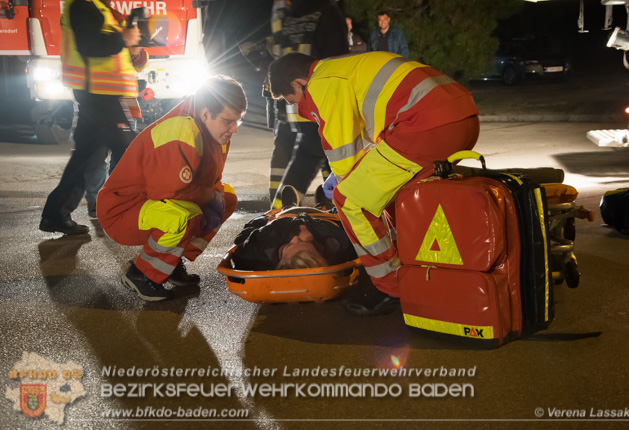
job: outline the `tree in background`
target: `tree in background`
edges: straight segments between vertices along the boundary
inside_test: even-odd
[[[500,19],[504,19],[518,12],[524,2],[520,0],[342,0],[341,4],[345,12],[355,20],[358,29],[367,35],[372,29],[376,28],[377,14],[381,10],[389,12],[392,24],[402,28],[408,41],[411,59],[427,64],[448,75],[463,81],[489,71],[491,67],[491,59],[498,47],[499,40],[491,35]]]

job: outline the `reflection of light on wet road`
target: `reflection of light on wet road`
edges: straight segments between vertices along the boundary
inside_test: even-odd
[[[627,177],[617,177],[609,176],[601,177],[589,176],[567,173],[566,171],[564,183],[574,187],[581,193],[590,190],[597,190],[603,188],[608,189],[614,189],[626,185]]]
[[[258,305],[247,302],[228,293],[223,277],[216,273],[212,275],[211,288],[201,288],[202,293],[199,299],[189,301],[179,327],[183,337],[193,324],[203,336],[214,353],[229,382],[238,388],[248,383],[250,378],[243,376],[245,370],[243,359],[245,342],[258,312]],[[234,392],[243,406],[249,409],[258,427],[265,430],[274,430],[282,428],[273,419],[269,412],[262,408],[255,405],[254,399],[246,397],[242,389],[236,388]],[[216,267],[216,260],[212,265]]]

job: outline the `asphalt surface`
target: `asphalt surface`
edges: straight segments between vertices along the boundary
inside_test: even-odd
[[[486,122],[507,122],[511,121],[524,122],[622,122],[628,120],[624,110],[629,104],[628,92],[629,88],[629,73],[619,62],[617,67],[606,71],[602,75],[595,70],[573,74],[564,82],[552,82],[548,80],[530,79],[513,86],[507,86],[497,81],[472,81],[467,85],[473,94],[482,118]]]
[[[597,207],[603,191],[629,186],[629,150],[596,147],[584,137],[589,129],[623,127],[618,122],[482,122],[477,150],[485,155],[490,168],[551,166],[566,170],[565,182],[579,189],[578,204],[595,211],[595,221],[576,220],[575,251],[582,276],[579,288],[555,287],[556,318],[547,330],[493,349],[478,343],[411,329],[404,325],[399,312],[370,319],[347,315],[338,299],[323,303],[255,305],[230,294],[215,268],[246,221],[267,208],[268,167],[273,135],[264,127],[262,104],[256,98],[258,86],[251,84],[251,104],[243,127],[234,140],[223,179],[233,185],[240,199],[239,208],[203,255],[188,267],[203,278],[198,289],[178,290],[176,301],[147,305],[125,290],[118,280],[138,250],[118,245],[104,235],[97,222],[88,218],[84,204],[75,211],[75,220],[90,225],[90,236],[70,238],[37,230],[44,199],[58,181],[71,147],[38,145],[25,126],[10,124],[0,128],[0,299],[0,342],[1,428],[141,429],[148,428],[257,428],[261,429],[316,428],[626,428],[629,417],[609,418],[629,407],[629,369],[627,365],[629,328],[628,238],[603,225]],[[25,369],[50,369],[57,362],[61,369],[82,369],[79,381],[86,394],[64,405],[62,425],[47,415],[29,419],[10,398],[21,383],[10,371],[19,367],[24,353],[34,353],[43,360]],[[113,385],[155,384],[201,384],[275,384],[278,392],[250,395],[234,389],[231,396],[149,395],[113,394]],[[389,390],[385,396],[357,393],[335,397],[317,395],[322,383],[379,384]],[[466,396],[412,397],[412,386],[468,384]],[[246,410],[246,418],[204,418],[191,415],[198,409]],[[371,374],[372,369],[391,369],[397,365],[422,371],[422,375],[396,377]],[[352,376],[305,376],[315,371],[352,369]],[[47,381],[57,396],[77,395],[79,388],[69,384],[63,390]],[[184,369],[223,369],[218,375],[183,375]],[[287,384],[303,384],[313,390],[300,397]],[[105,415],[118,408],[131,411],[133,416],[113,418]],[[192,416],[158,416],[165,409],[177,412],[181,408]],[[549,89],[527,84],[529,93]],[[155,369],[166,370],[167,376],[149,374]],[[149,375],[137,376],[137,368],[148,369]],[[464,375],[442,376],[454,369]],[[241,375],[241,369],[252,369],[253,375]],[[49,400],[48,411],[61,405]],[[491,83],[488,88],[503,89]]]

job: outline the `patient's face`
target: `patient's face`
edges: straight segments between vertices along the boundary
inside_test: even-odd
[[[283,261],[288,261],[299,252],[304,252],[311,256],[314,259],[321,262],[321,266],[327,265],[318,248],[322,246],[316,241],[308,229],[304,226],[300,226],[299,234],[292,237],[290,241],[279,249],[279,258]]]

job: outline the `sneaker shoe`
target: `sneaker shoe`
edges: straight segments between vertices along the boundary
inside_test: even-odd
[[[173,284],[180,287],[195,286],[200,283],[200,279],[199,275],[193,274],[188,274],[184,264],[181,259],[172,273],[169,277],[168,280]]]
[[[387,314],[400,307],[400,298],[393,297],[374,288],[374,289],[359,296],[347,299],[344,304],[345,309],[351,313],[361,316],[370,316]]]
[[[314,197],[315,199],[315,208],[322,210],[327,210],[331,209],[335,207],[333,201],[326,197],[323,189],[323,185],[320,185],[316,188]]]
[[[282,208],[285,209],[301,205],[300,204],[300,200],[299,195],[297,191],[293,186],[289,185],[285,185],[281,191],[281,196]]]
[[[72,220],[68,220],[61,222],[57,222],[46,218],[42,218],[39,227],[40,230],[46,232],[59,232],[63,233],[67,235],[81,235],[89,233],[89,229],[86,225],[82,225],[78,224]]]
[[[171,299],[174,297],[173,292],[164,288],[164,286],[153,281],[148,278],[132,263],[128,271],[121,279],[124,286],[137,294],[142,299],[146,301],[161,301]]]
[[[97,218],[96,209],[96,202],[87,202],[87,206],[88,216],[92,218]]]

